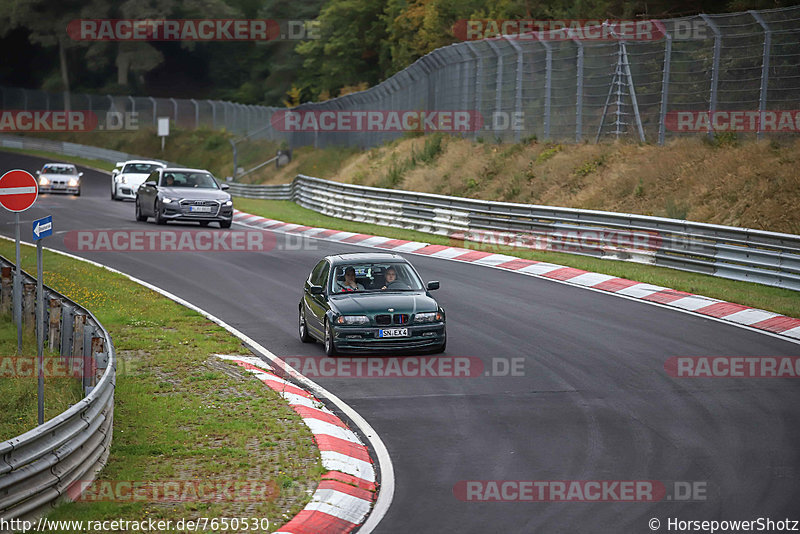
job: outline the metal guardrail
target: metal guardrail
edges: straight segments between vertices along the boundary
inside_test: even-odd
[[[5,520],[34,518],[43,514],[61,500],[75,496],[67,493],[76,481],[91,480],[106,463],[112,438],[116,363],[115,353],[110,335],[90,312],[52,289],[45,287],[45,301],[50,305],[44,310],[45,338],[51,349],[57,349],[67,369],[81,368],[83,385],[86,396],[61,414],[24,434],[0,443],[0,518]],[[10,262],[0,256],[3,274],[2,307],[10,310]],[[34,299],[28,299],[29,305],[27,310],[23,308],[23,317],[30,318],[29,328],[34,329],[33,313]],[[35,285],[35,279],[23,272],[25,286]]]
[[[231,184],[231,193],[240,197],[292,200],[302,206],[327,215],[350,220],[409,229],[451,237],[455,245],[468,247],[475,242],[498,246],[498,250],[523,249],[548,250],[649,264],[800,291],[800,236],[750,229],[631,214],[489,201],[346,184],[299,175],[289,185],[262,185]]]
[[[160,161],[172,165],[176,164],[162,160],[134,155],[114,150],[74,143],[31,137],[8,135],[0,135],[0,147],[16,149],[45,151],[70,156],[103,161],[113,163],[135,159],[142,159]]]

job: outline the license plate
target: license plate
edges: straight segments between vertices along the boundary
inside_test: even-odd
[[[409,336],[407,328],[399,328],[395,329],[381,329],[380,328],[378,338],[400,337],[405,337]]]
[[[64,189],[66,188],[66,184],[64,183],[53,183],[52,186],[53,189]]]
[[[211,206],[190,206],[190,211],[193,212],[198,212],[209,213],[213,210]]]

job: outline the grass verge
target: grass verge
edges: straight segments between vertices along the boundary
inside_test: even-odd
[[[504,248],[499,251],[497,246],[472,243],[470,249],[501,253],[527,259],[552,263],[629,279],[738,303],[794,317],[800,317],[800,300],[794,291],[751,283],[735,281],[711,276],[640,264],[594,258],[563,253]],[[235,207],[241,211],[287,222],[352,232],[379,235],[397,239],[420,241],[436,244],[455,246],[464,245],[447,237],[397,228],[350,221],[327,216],[302,207],[290,201],[281,201],[235,198]]]
[[[250,354],[237,338],[203,317],[113,272],[45,251],[45,283],[91,310],[111,333],[118,357],[113,441],[110,457],[98,480],[111,482],[128,481],[262,482],[275,484],[279,491],[276,497],[259,502],[245,502],[236,496],[212,503],[189,500],[185,502],[148,502],[129,497],[112,502],[103,501],[67,503],[51,512],[51,519],[94,520],[196,519],[200,517],[268,517],[272,528],[278,527],[305,507],[323,472],[313,436],[296,413],[271,389],[230,363],[221,361],[212,354]],[[23,268],[35,273],[35,249],[22,246]],[[1,240],[0,255],[13,256],[13,242]]]
[[[17,344],[17,330],[10,314],[2,314],[0,318],[0,400],[0,441],[11,439],[36,427],[38,423],[38,393],[37,350],[34,331],[23,331],[22,356],[16,356]],[[53,378],[45,377],[44,417],[48,420],[58,415],[84,397],[79,379],[68,376]],[[60,356],[50,353],[45,345],[45,369],[63,368],[52,364],[60,361]]]

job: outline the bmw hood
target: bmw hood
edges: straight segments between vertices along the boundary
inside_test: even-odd
[[[382,313],[402,313],[413,314],[419,312],[437,311],[438,307],[436,300],[422,292],[384,292],[357,293],[334,295],[330,297],[330,304],[337,313],[348,315],[372,315]],[[389,308],[393,308],[393,312],[388,312]]]

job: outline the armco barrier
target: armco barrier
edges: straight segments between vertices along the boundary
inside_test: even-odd
[[[114,163],[134,159],[146,159],[150,160],[154,158],[147,158],[113,150],[79,144],[33,137],[19,136],[4,134],[0,136],[0,147],[16,149],[45,151],[70,156],[92,159]],[[163,161],[156,158],[155,161]]]
[[[302,206],[324,214],[350,220],[405,228],[433,234],[450,236],[455,240],[474,241],[513,247],[551,250],[649,264],[800,291],[800,236],[750,229],[631,214],[489,201],[346,184],[298,175],[290,185],[259,185],[231,184],[230,193],[240,197],[292,200]]]
[[[21,435],[0,443],[0,518],[6,520],[31,518],[44,514],[61,499],[66,499],[67,490],[75,480],[91,480],[106,463],[112,438],[116,360],[111,338],[105,329],[89,311],[49,288],[45,288],[45,302],[49,304],[44,311],[46,345],[59,350],[62,358],[68,369],[83,368],[82,380],[86,397],[56,417]],[[5,286],[10,276],[10,263],[0,256]],[[23,274],[26,283],[36,282],[30,275]],[[2,297],[7,300],[11,295],[11,291],[1,291]],[[72,365],[76,357],[82,360],[80,366]],[[2,305],[5,310],[8,303],[4,301]]]

